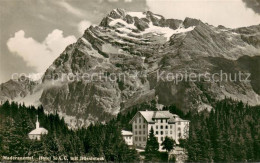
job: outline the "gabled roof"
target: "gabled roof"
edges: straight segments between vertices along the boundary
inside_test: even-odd
[[[133,135],[133,133],[129,131],[123,130],[122,129],[121,134],[124,136],[129,136]]]
[[[184,120],[178,117],[174,118],[172,118],[168,120],[168,123],[172,123],[181,122],[191,122],[188,120]]]
[[[140,111],[140,113],[145,119],[148,123],[151,122],[155,122],[152,120],[154,113],[154,111]]]
[[[49,131],[44,128],[37,128],[33,130],[28,134],[31,135],[36,135],[47,134],[48,132]]]
[[[138,114],[141,114],[148,123],[155,123],[154,119],[169,119],[168,123],[169,122],[174,123],[174,122],[183,121],[187,121],[189,120],[184,120],[180,118],[179,117],[178,115],[170,113],[169,111],[139,111],[132,119],[130,122],[131,124],[135,118]]]
[[[154,112],[155,111],[138,111],[134,116],[129,123],[132,123],[135,119],[135,117],[139,114],[141,114],[148,123],[154,123],[152,120],[152,119]]]
[[[154,124],[154,119],[169,119],[173,117],[178,117],[177,115],[173,114],[172,114],[168,111],[140,111],[141,115],[148,121],[146,122],[153,122]]]
[[[169,119],[173,117],[175,115],[173,114],[172,114],[168,111],[155,111],[153,118],[155,119],[159,118],[157,119]],[[176,114],[175,116],[177,116]]]

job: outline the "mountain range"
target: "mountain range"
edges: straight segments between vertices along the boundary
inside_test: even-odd
[[[185,18],[185,20],[167,19],[160,15],[149,12],[129,12],[122,9],[114,9],[96,26],[90,26],[80,38],[75,43],[68,46],[45,72],[40,80],[34,81],[26,77],[0,84],[0,101],[11,100],[24,102],[28,105],[42,105],[46,113],[56,113],[65,118],[65,122],[72,128],[76,127],[87,126],[92,122],[105,122],[116,116],[120,112],[126,111],[133,106],[148,101],[155,100],[158,106],[174,104],[183,111],[211,109],[215,102],[229,96],[236,100],[240,100],[251,105],[260,105],[260,99],[260,25],[232,29],[222,26],[215,27],[197,19]],[[207,74],[211,76],[217,73],[226,73],[232,80],[220,80],[220,75],[216,75],[217,80],[209,80],[204,76],[198,80],[189,80],[176,82],[180,76],[166,80],[160,77],[169,74]],[[246,81],[234,81],[239,73],[243,79],[250,79]]]

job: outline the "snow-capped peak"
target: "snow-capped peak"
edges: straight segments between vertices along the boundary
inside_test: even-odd
[[[125,40],[125,38],[130,39],[134,39],[145,40],[146,43],[150,42],[154,42],[162,37],[166,38],[166,41],[169,41],[171,36],[175,34],[184,33],[191,31],[198,25],[200,21],[195,19],[185,19],[185,21],[174,19],[165,19],[163,16],[155,14],[149,11],[143,12],[128,12],[122,9],[114,9],[109,13],[107,17],[104,18],[100,24],[101,27],[109,28],[113,30],[119,37],[123,36]],[[163,43],[161,38],[159,42]],[[147,39],[145,35],[149,35]]]

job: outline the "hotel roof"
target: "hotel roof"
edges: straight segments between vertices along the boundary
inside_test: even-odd
[[[168,123],[169,122],[174,123],[176,122],[183,121],[187,121],[189,120],[184,120],[180,118],[179,117],[178,115],[170,113],[169,111],[139,111],[139,112],[144,118],[148,123],[155,123],[154,119],[169,119]],[[138,114],[136,114],[130,122],[130,123],[136,118],[134,117]]]
[[[129,131],[123,130],[122,129],[121,134],[125,136],[129,136],[133,135],[133,133]]]

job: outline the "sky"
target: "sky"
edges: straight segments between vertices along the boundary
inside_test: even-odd
[[[85,29],[92,25],[96,25],[100,23],[103,17],[107,15],[113,8],[123,8],[129,11],[145,11],[149,10],[157,14],[163,15],[167,18],[184,19],[187,17],[196,18],[215,26],[219,25],[223,25],[227,27],[234,28],[260,24],[260,0],[54,0],[0,0],[0,83],[8,81],[14,73],[22,74],[39,73],[43,73],[69,44],[74,43],[83,33]]]

